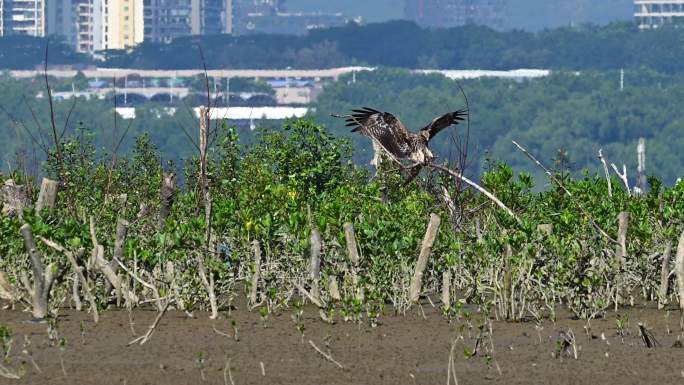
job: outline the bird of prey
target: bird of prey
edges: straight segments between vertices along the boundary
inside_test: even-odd
[[[358,132],[372,139],[374,147],[376,151],[375,158],[372,163],[377,167],[379,158],[378,147],[380,148],[399,164],[404,160],[410,160],[417,166],[427,165],[433,161],[434,157],[428,146],[429,141],[441,131],[464,120],[468,113],[467,108],[447,113],[434,119],[416,134],[409,131],[399,119],[389,112],[383,112],[367,107],[359,109],[352,110],[354,114],[346,115],[333,115],[333,117],[344,118],[347,122],[346,127],[352,127],[352,132]]]

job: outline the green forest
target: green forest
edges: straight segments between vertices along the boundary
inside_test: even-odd
[[[449,29],[423,29],[410,22],[394,21],[361,26],[353,25],[337,28],[313,31],[307,36],[262,35],[238,37],[224,35],[182,38],[167,44],[144,43],[130,51],[108,51],[104,53],[104,62],[95,62],[69,52],[67,47],[55,42],[49,58],[49,64],[94,64],[107,67],[153,69],[176,69],[201,68],[202,62],[199,47],[203,48],[208,68],[323,68],[358,65],[410,68],[473,69],[504,70],[522,68],[539,68],[580,70],[637,69],[648,67],[663,73],[681,73],[684,69],[684,62],[678,59],[684,55],[684,30],[680,28],[661,28],[650,31],[639,31],[634,23],[615,23],[604,26],[584,25],[532,32],[517,31],[498,32],[485,27],[467,26]],[[45,40],[8,37],[0,39],[0,51],[5,52],[22,52],[21,55],[0,55],[0,68],[31,69],[43,63]]]
[[[678,103],[684,97],[681,78],[641,71],[626,71],[624,90],[620,90],[620,71],[592,72],[558,72],[547,78],[518,82],[510,80],[487,79],[463,81],[462,85],[470,103],[471,121],[469,141],[473,171],[477,173],[488,159],[503,160],[518,170],[539,171],[521,154],[516,152],[510,140],[521,142],[550,164],[559,158],[559,150],[564,150],[564,158],[574,172],[587,168],[592,172],[600,170],[596,154],[601,147],[608,160],[619,165],[626,164],[630,170],[636,170],[636,145],[640,136],[647,140],[648,171],[670,183],[680,176],[684,162],[678,154],[684,143],[680,133],[684,128],[684,120]],[[438,115],[464,107],[465,101],[456,82],[438,75],[418,76],[399,70],[358,73],[354,84],[349,77],[328,86],[318,100],[315,117],[341,136],[345,130],[342,123],[328,116],[332,113],[342,113],[362,105],[394,113],[410,128],[417,130]],[[431,145],[444,158],[454,158],[458,155],[456,142],[465,140],[466,127],[461,124],[435,138]],[[358,161],[365,162],[372,158],[367,139],[353,135]]]
[[[518,140],[551,165],[561,149],[569,170],[579,172],[586,168],[593,172],[600,170],[596,152],[601,148],[609,162],[627,165],[631,177],[635,176],[637,140],[643,136],[647,142],[647,172],[670,184],[681,175],[684,162],[678,154],[684,143],[681,133],[684,128],[684,121],[678,102],[684,98],[683,79],[678,75],[661,75],[648,70],[625,71],[624,90],[620,91],[620,72],[616,71],[574,73],[559,71],[546,78],[522,81],[495,79],[468,80],[460,82],[468,98],[471,115],[469,141],[469,171],[476,174],[492,160],[507,161],[514,169],[538,172],[530,162],[514,150],[510,140]],[[311,117],[326,126],[337,136],[352,140],[355,162],[366,164],[372,158],[370,141],[347,131],[342,121],[329,117],[334,113],[345,113],[356,107],[367,106],[394,113],[411,129],[417,130],[439,114],[464,107],[466,102],[456,82],[439,75],[415,75],[403,70],[387,69],[357,73],[355,79],[345,77],[326,86],[312,110]],[[74,105],[67,127],[69,134],[78,129],[82,134],[91,136],[97,149],[109,153],[116,145],[116,135],[129,133],[119,147],[123,153],[132,148],[136,138],[146,132],[165,158],[179,165],[195,151],[185,132],[196,126],[196,120],[189,112],[190,101],[177,103],[175,117],[158,114],[162,106],[151,103],[137,108],[137,119],[129,121],[114,118],[112,101],[82,100],[55,102],[56,119],[61,131],[65,126],[67,115]],[[25,160],[42,159],[40,142],[48,142],[50,135],[49,106],[46,100],[33,98],[44,90],[44,80],[23,81],[1,78],[0,83],[5,91],[0,97],[0,153],[4,154],[2,170],[18,167],[15,154],[23,152]],[[430,144],[442,160],[458,156],[456,142],[466,139],[467,125],[459,125],[441,133]],[[255,133],[246,129],[240,133],[243,143],[252,142]],[[256,124],[265,128],[279,128],[283,122],[262,122]]]

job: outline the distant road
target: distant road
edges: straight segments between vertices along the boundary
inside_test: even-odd
[[[375,70],[370,67],[344,67],[331,69],[311,70],[285,69],[281,70],[207,70],[207,76],[214,78],[295,78],[332,79],[337,80],[340,76],[354,72]],[[204,74],[204,70],[149,70],[98,68],[94,69],[81,70],[87,78],[123,78],[128,76],[135,75],[146,78],[185,78]],[[463,70],[411,70],[416,73],[439,73],[453,79],[467,79],[485,77],[507,78],[518,79],[544,77],[550,74],[550,70],[530,69],[521,69],[509,71]],[[30,78],[41,75],[43,71],[29,70],[9,71],[10,75],[16,78]],[[60,78],[72,78],[77,74],[77,70],[62,70],[56,69],[47,71],[49,75]]]
[[[339,76],[354,72],[374,69],[365,67],[345,67],[339,68],[316,70],[298,70],[294,69],[290,70],[286,69],[282,70],[207,70],[207,76],[215,78],[330,78],[337,79]],[[199,75],[204,75],[204,70],[200,69],[194,70],[150,70],[126,69],[96,68],[98,69],[88,69],[80,71],[88,78],[122,78],[132,75],[136,75],[147,78],[172,78],[177,77],[181,78],[192,77]],[[17,78],[30,78],[43,74],[42,71],[30,70],[21,70],[17,71],[9,71],[10,75]],[[62,70],[57,69],[48,71],[49,75],[60,78],[69,78],[73,77],[77,74],[78,70]]]

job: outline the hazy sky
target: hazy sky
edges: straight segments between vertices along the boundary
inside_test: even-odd
[[[509,28],[536,30],[553,27],[584,23],[603,24],[617,20],[632,20],[633,0],[508,0],[507,18],[506,22]],[[403,0],[286,0],[286,7],[292,11],[310,11],[319,10],[325,12],[342,12],[348,15],[361,15],[369,22],[379,22],[403,18]]]

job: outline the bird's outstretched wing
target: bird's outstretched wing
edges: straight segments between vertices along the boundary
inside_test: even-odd
[[[409,135],[408,131],[402,123],[393,114],[386,112],[381,112],[371,108],[365,107],[361,109],[352,110],[354,114],[336,117],[346,118],[347,126],[352,128],[352,132],[358,132],[375,140],[390,154],[399,159],[404,159],[410,154],[409,139]]]
[[[435,135],[445,128],[458,123],[464,120],[468,115],[468,109],[463,109],[451,112],[450,112],[436,118],[429,124],[421,129],[421,131],[429,131],[429,136],[428,140],[432,139]]]

